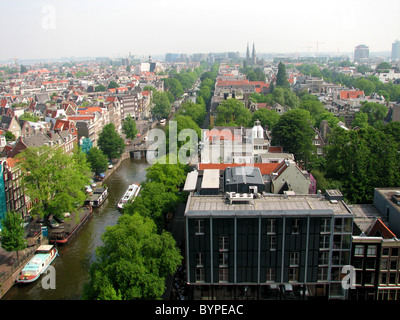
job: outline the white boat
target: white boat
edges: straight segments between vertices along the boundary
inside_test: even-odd
[[[58,250],[52,245],[42,245],[37,248],[35,256],[24,266],[15,282],[20,283],[28,283],[33,282],[39,278],[42,273],[43,273],[56,257],[58,254]]]
[[[166,119],[162,118],[164,119],[162,119],[158,122],[161,124],[165,124],[166,123]]]
[[[124,205],[132,200],[133,201],[139,193],[140,189],[141,188],[139,183],[134,183],[130,185],[129,186],[122,198],[119,201],[117,205],[119,209],[122,209]]]

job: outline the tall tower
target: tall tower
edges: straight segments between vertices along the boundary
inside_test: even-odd
[[[253,64],[256,64],[256,54],[255,45],[253,42],[252,56],[252,60]]]
[[[398,40],[396,40],[392,45],[392,52],[391,57],[393,61],[398,60],[400,60],[400,41]]]
[[[251,58],[250,57],[250,53],[249,44],[247,43],[246,60],[247,59]]]

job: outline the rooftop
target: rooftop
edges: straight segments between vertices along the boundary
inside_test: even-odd
[[[185,214],[189,216],[228,216],[232,215],[241,216],[280,215],[342,215],[352,215],[352,213],[346,205],[341,201],[330,201],[318,195],[287,195],[266,194],[253,198],[250,197],[250,201],[229,203],[227,195],[215,196],[201,196],[191,195],[188,201]]]

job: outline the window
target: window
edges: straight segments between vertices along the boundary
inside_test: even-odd
[[[222,251],[228,251],[228,236],[220,236],[219,239],[219,250]]]
[[[219,266],[222,267],[227,267],[228,265],[228,253],[224,252],[223,253],[219,253]]]
[[[329,249],[330,245],[330,236],[326,235],[322,235],[320,238],[320,249]]]
[[[381,260],[380,269],[383,270],[388,270],[388,259],[383,259]]]
[[[227,268],[220,268],[219,271],[219,282],[228,282],[228,280],[229,272]]]
[[[291,230],[292,234],[298,234],[300,230],[300,219],[292,219],[292,223]]]
[[[327,251],[323,252],[320,252],[319,255],[318,264],[321,265],[328,265],[329,263],[329,252],[325,252]]]
[[[276,234],[276,219],[267,219],[267,234]]]
[[[363,256],[364,254],[364,246],[362,245],[356,245],[355,248],[354,255],[359,256]]]
[[[204,282],[205,280],[205,272],[204,268],[196,268],[196,282]]]
[[[389,254],[389,248],[382,248],[382,256],[388,256]]]
[[[318,268],[318,281],[327,281],[328,277],[328,268]]]
[[[376,256],[377,250],[377,246],[375,245],[369,245],[367,249],[367,256]]]
[[[289,268],[289,281],[298,281],[299,271],[299,269],[297,268]]]
[[[323,233],[329,233],[330,231],[330,219],[322,219],[321,222],[321,227],[320,232]]]
[[[390,261],[390,270],[397,270],[397,258],[393,259]]]
[[[298,252],[291,252],[290,255],[290,266],[297,267],[299,266],[300,257],[300,253]]]
[[[204,261],[203,254],[204,253],[200,252],[196,254],[196,263],[197,267],[201,267],[204,266]]]
[[[275,282],[276,271],[275,268],[267,268],[266,271],[266,282]]]
[[[270,240],[269,243],[269,249],[273,251],[275,251],[277,247],[277,237],[275,236],[270,236],[269,239]]]
[[[195,234],[198,235],[204,235],[204,220],[195,220]]]

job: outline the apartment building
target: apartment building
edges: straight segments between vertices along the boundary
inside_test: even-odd
[[[198,180],[197,184],[192,182],[192,187],[185,211],[186,233],[186,269],[191,298],[196,299],[265,299],[313,297],[336,299],[346,299],[348,293],[341,284],[343,266],[350,264],[353,218],[353,214],[343,201],[341,193],[337,190],[329,190],[325,196],[317,195],[297,195],[292,192],[276,195],[255,191],[249,183],[247,193],[228,192],[212,195],[202,191],[204,184]],[[241,184],[246,184],[248,180],[236,180]],[[242,185],[238,190],[245,190]]]

